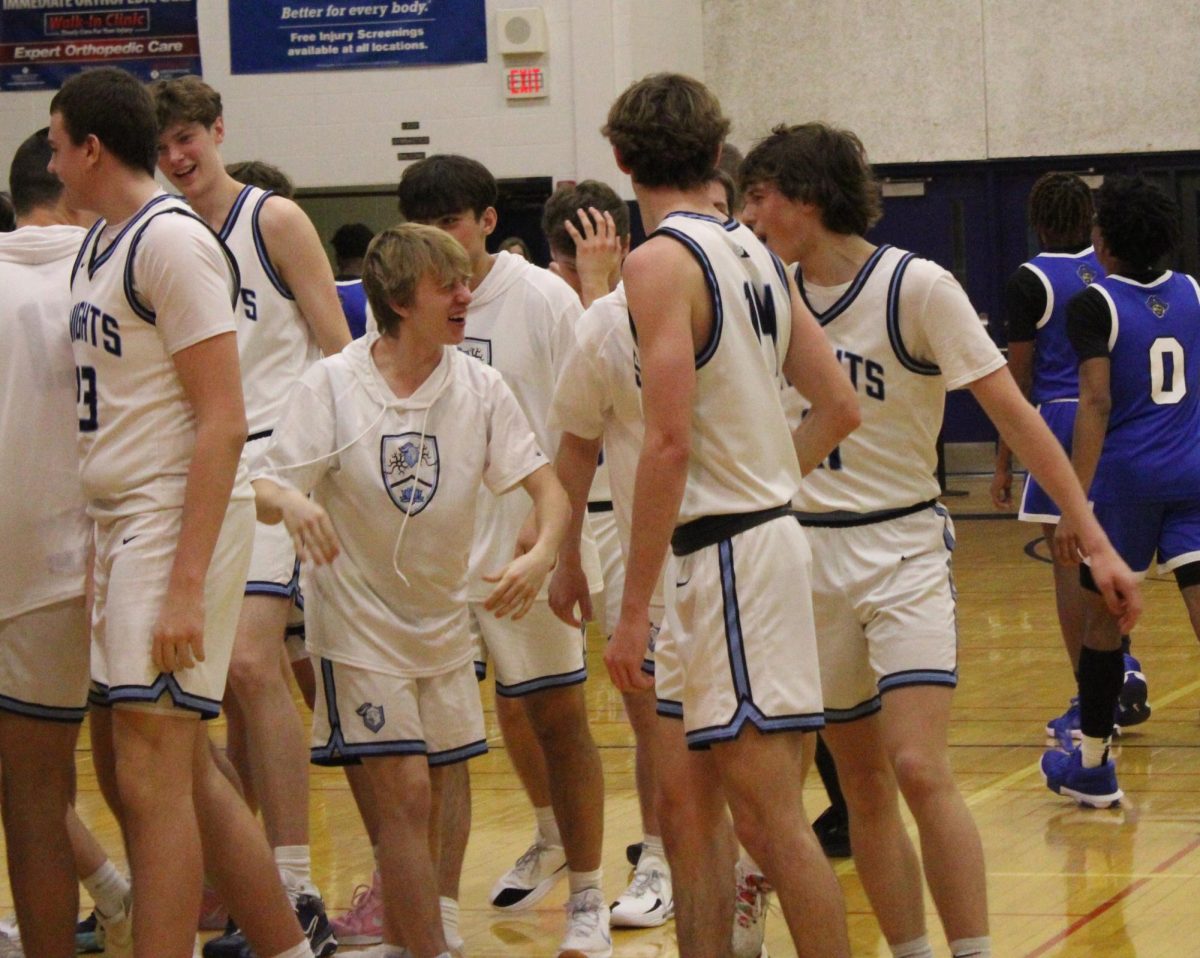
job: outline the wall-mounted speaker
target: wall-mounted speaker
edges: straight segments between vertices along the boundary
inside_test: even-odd
[[[505,9],[497,11],[498,37],[499,52],[508,55],[540,54],[547,52],[547,34],[544,13],[540,7]]]

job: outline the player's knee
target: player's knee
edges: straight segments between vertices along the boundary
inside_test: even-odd
[[[564,694],[579,691],[573,688],[533,694],[527,702],[527,712],[531,725],[549,761],[561,756],[566,757],[589,750],[593,747],[582,695]]]
[[[238,641],[230,661],[228,676],[228,684],[241,703],[252,702],[265,691],[284,684],[284,679],[279,664],[278,652],[267,654],[259,647],[259,643]]]
[[[897,754],[894,761],[894,773],[900,789],[909,805],[916,806],[955,788],[947,759],[922,749],[904,749]]]

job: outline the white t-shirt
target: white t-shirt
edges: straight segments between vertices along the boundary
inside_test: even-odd
[[[236,330],[231,300],[236,290],[234,273],[218,240],[179,198],[160,192],[125,223],[109,226],[101,219],[87,235],[72,273],[70,328],[77,373],[77,403],[82,484],[92,517],[103,520],[159,509],[182,508],[187,474],[195,444],[195,418],[171,359],[174,354],[207,339]],[[240,468],[233,499],[248,499],[253,495]]]
[[[1005,360],[988,335],[964,291],[949,273],[934,263],[890,246],[878,248],[851,283],[835,287],[817,287],[798,276],[804,297],[823,328],[860,397],[862,424],[844,440],[822,467],[806,476],[793,504],[798,511],[866,513],[902,508],[938,497],[936,440],[942,424],[945,391],[966,386],[1005,365]],[[789,411],[795,426],[806,403],[790,386]]]
[[[70,226],[24,227],[0,237],[0,340],[0,488],[4,493],[0,516],[0,541],[5,544],[6,558],[0,565],[0,620],[83,595],[87,546],[91,525],[85,514],[76,446],[75,378],[73,354],[65,320],[70,312],[69,283],[71,268],[85,234],[82,228]]]
[[[369,353],[379,335],[370,333],[310,368],[288,396],[286,408],[255,475],[312,495],[329,514],[343,549],[332,565],[303,569],[307,640],[310,651],[335,661],[406,677],[442,674],[470,661],[475,651],[467,633],[467,574],[479,488],[499,497],[547,462],[519,406],[498,373],[448,346],[440,364],[412,396],[399,400],[383,379]]]

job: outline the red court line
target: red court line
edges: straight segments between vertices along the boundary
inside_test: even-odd
[[[1151,870],[1151,875],[1136,880],[1084,915],[1072,922],[1068,927],[1025,955],[1024,958],[1038,958],[1096,919],[1149,882],[1152,875],[1162,873],[1186,856],[1200,847],[1200,838],[1196,838]]]

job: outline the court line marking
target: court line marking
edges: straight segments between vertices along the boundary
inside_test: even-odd
[[[1024,958],[1038,958],[1111,909],[1116,905],[1139,890],[1168,868],[1200,847],[1200,838],[1195,838],[1153,869],[1150,874],[1131,883],[1079,918],[1032,951],[1026,953]]]

